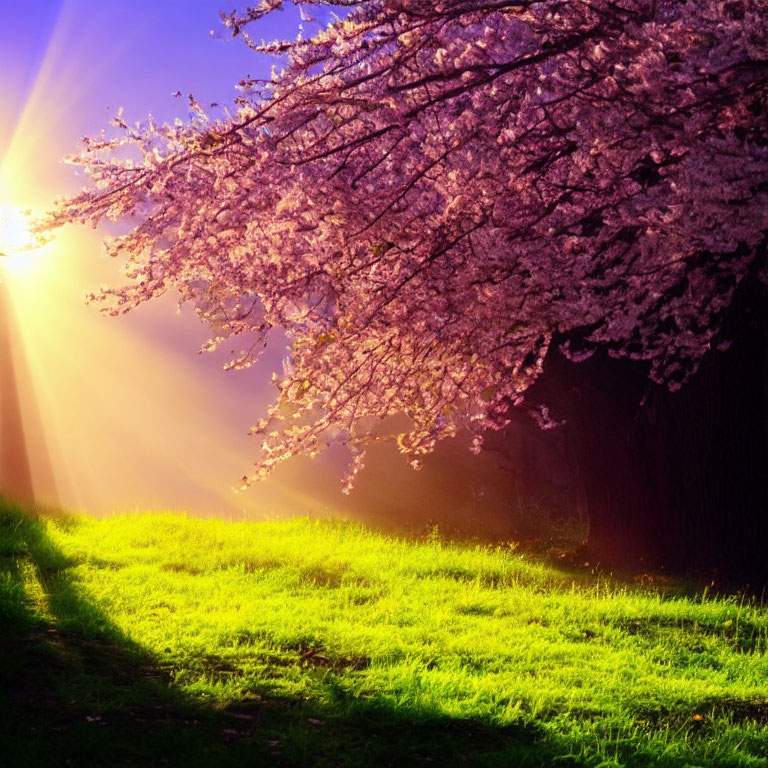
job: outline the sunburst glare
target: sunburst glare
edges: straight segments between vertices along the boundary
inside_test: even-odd
[[[0,272],[6,275],[12,274],[17,277],[24,277],[30,275],[45,255],[47,242],[35,235],[32,230],[33,222],[32,213],[11,205],[0,205],[0,266]]]

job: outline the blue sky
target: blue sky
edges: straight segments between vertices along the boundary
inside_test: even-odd
[[[108,118],[107,108],[124,107],[127,118],[137,121],[150,112],[160,119],[186,116],[185,101],[170,96],[178,90],[185,94],[192,92],[203,103],[214,101],[228,103],[236,95],[235,84],[244,75],[267,76],[273,61],[249,50],[240,39],[231,40],[219,18],[220,0],[0,0],[0,152],[4,148],[15,120],[34,86],[47,55],[53,61],[54,69],[62,75],[60,84],[51,76],[46,83],[51,99],[60,99],[69,88],[73,94],[59,117],[63,134],[74,137],[99,130]],[[257,37],[293,36],[298,20],[295,8],[266,17],[253,31]]]

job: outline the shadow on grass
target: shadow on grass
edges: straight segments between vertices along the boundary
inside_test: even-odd
[[[65,556],[47,536],[45,524],[14,506],[0,503],[0,764],[11,766],[207,766],[406,766],[410,765],[549,766],[564,748],[553,743],[534,725],[502,728],[395,705],[376,697],[363,701],[346,697],[334,676],[329,674],[325,702],[274,697],[266,686],[222,710],[192,698],[174,686],[170,671],[121,632],[79,586],[73,570],[78,564]],[[559,766],[578,765],[560,757]]]

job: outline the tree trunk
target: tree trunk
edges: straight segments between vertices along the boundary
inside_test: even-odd
[[[564,419],[576,454],[589,516],[589,536],[584,553],[592,563],[598,562],[607,567],[644,568],[659,567],[667,559],[666,538],[659,533],[668,525],[661,513],[654,473],[654,463],[646,448],[644,431],[639,418],[640,404],[646,377],[631,363],[613,360],[603,353],[597,353],[587,361],[575,364],[553,350],[546,360],[544,373],[531,392],[531,399],[547,403],[557,418]]]

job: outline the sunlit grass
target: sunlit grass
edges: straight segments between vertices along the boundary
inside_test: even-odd
[[[166,515],[32,522],[7,514],[0,549],[9,565],[2,593],[7,612],[19,611],[19,590],[24,589],[31,619],[73,635],[98,637],[146,655],[171,689],[189,703],[235,718],[214,739],[225,749],[264,751],[274,764],[380,765],[424,764],[625,766],[765,766],[768,753],[768,610],[753,601],[735,597],[684,597],[609,582],[605,577],[564,572],[526,558],[508,546],[450,545],[433,536],[418,542],[382,536],[355,524],[304,519],[272,523],[231,523]],[[91,716],[108,723],[120,706],[106,695],[89,703]],[[23,531],[36,527],[34,548]]]

